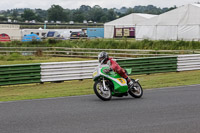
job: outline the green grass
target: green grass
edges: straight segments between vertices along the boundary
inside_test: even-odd
[[[23,56],[19,54],[14,53],[14,54],[3,56],[5,55],[0,55],[0,65],[6,65],[21,64],[39,63],[54,62],[61,62],[76,61],[80,61],[89,60],[91,59],[85,58],[81,58],[65,57],[48,57],[42,56],[44,57],[30,56]]]
[[[94,94],[93,89],[93,83],[92,79],[88,79],[88,80],[79,81],[79,80],[70,81],[66,81],[62,83],[49,83],[49,82],[42,84],[29,84],[21,85],[5,86],[1,86],[0,89],[0,101],[12,101],[16,100],[35,99],[45,98],[60,97],[70,96],[83,95]],[[200,70],[198,71],[189,71],[179,72],[163,73],[147,75],[139,75],[131,76],[131,77],[140,79],[140,82],[144,89],[159,88],[163,87],[180,86],[185,85],[200,84]]]
[[[158,40],[159,41],[146,40],[138,41],[134,39],[121,38],[123,39],[91,39],[63,40],[56,40],[50,39],[39,42],[35,41],[31,42],[22,42],[18,41],[6,42],[7,43],[0,42],[0,47],[47,47],[60,47],[79,48],[94,48],[113,49],[143,49],[162,50],[189,50],[200,49],[200,42],[196,41],[181,41],[183,40],[175,41],[168,41]]]

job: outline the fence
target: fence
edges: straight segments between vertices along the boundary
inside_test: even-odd
[[[41,82],[55,81],[59,81],[83,79],[92,78],[92,76],[91,76],[94,69],[94,68],[98,66],[98,61],[76,61],[72,62],[66,62],[48,63],[42,63],[41,66]]]
[[[42,81],[40,81],[41,77],[40,73],[41,71],[40,64],[32,64],[28,65],[10,65],[0,66],[0,85],[12,85],[16,84],[33,83],[37,83]]]
[[[196,50],[146,50],[128,49],[101,49],[83,48],[74,48],[56,47],[0,47],[0,54],[1,54],[20,53],[24,55],[33,55],[37,53],[39,51],[41,51],[43,55],[49,56],[70,57],[80,57],[85,58],[83,57],[90,58],[96,58],[96,56],[100,53],[98,52],[104,51],[108,52],[110,56],[117,58],[126,58],[145,57],[164,56],[168,56],[182,54],[196,54],[200,53],[200,51]]]
[[[121,67],[126,68],[132,68],[132,74],[148,74],[162,72],[175,72],[177,69],[177,57],[175,56],[170,56],[168,57],[160,57],[142,58],[130,59],[122,60],[118,60],[118,63]]]
[[[176,60],[178,60],[177,65],[177,69],[178,67],[177,71],[183,71],[192,70],[196,70],[200,69],[200,54],[196,54],[192,55],[178,55],[178,59]]]
[[[98,64],[97,59],[92,61],[83,61],[63,62],[43,63],[39,64],[19,65],[10,65],[0,66],[0,85],[9,85],[29,83],[53,82],[59,81],[74,80],[79,80],[92,78],[92,73],[94,69]],[[164,72],[171,72],[191,70],[200,70],[200,54],[195,54],[191,55],[180,55],[176,56],[154,57],[142,58],[124,59],[120,59],[116,61],[124,68],[132,68],[132,74],[135,75],[144,74],[148,74]]]

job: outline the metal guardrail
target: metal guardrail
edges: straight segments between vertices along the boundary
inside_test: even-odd
[[[48,63],[41,63],[41,81],[44,82],[61,81],[79,79],[83,79],[92,78],[92,73],[94,69],[98,66],[98,61],[96,60],[94,61],[86,61],[68,62]],[[117,60],[118,63],[121,67],[126,68],[132,68],[132,73],[130,73],[134,75],[143,74],[147,74],[163,72],[175,72],[177,69],[177,57],[175,56],[172,56],[168,57],[159,57],[143,58],[127,59],[123,59]]]
[[[177,67],[177,71],[181,71],[194,70],[199,70],[200,68],[200,54],[194,54],[190,55],[178,55],[178,59],[176,60],[178,60],[177,65],[178,69]]]
[[[164,57],[157,57],[141,58],[129,59],[123,60],[125,59],[119,60],[117,61],[120,66],[124,68],[132,68],[132,73],[130,73],[134,75],[143,74],[148,74],[164,72],[176,72],[177,68],[177,56],[168,56]]]
[[[80,61],[66,62],[48,63],[41,63],[41,82],[45,82],[60,81],[72,80],[85,79],[92,78],[92,73],[94,69],[98,66],[98,61],[94,60],[96,61]]]
[[[92,78],[92,71],[96,68],[98,63],[97,59],[92,61],[81,61],[65,62],[61,62],[43,63],[39,64],[17,65],[6,65],[0,66],[0,85],[9,85],[29,83],[51,82],[71,80],[79,80]],[[170,72],[182,71],[193,70],[200,70],[200,54],[194,54],[192,55],[181,55],[175,56],[153,57],[144,58],[122,59],[118,59],[117,61],[120,66],[124,68],[132,68],[132,75],[147,74],[157,73]]]
[[[40,82],[41,77],[40,73],[41,71],[40,64],[28,64],[23,65],[1,65],[0,68],[0,86],[3,85],[12,85],[19,84],[32,83],[36,83]]]

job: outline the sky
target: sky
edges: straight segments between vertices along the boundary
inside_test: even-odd
[[[118,8],[118,9],[124,6],[125,7],[133,7],[139,5],[145,6],[148,5],[155,5],[155,6],[163,8],[164,7],[172,7],[175,5],[178,7],[187,4],[192,4],[196,2],[200,2],[200,0],[111,0],[113,1],[109,0],[0,0],[0,10],[14,9],[17,8],[29,8],[33,9],[38,8],[48,10],[53,4],[62,6],[65,10],[66,8],[71,9],[76,9],[80,7],[82,5],[88,5],[92,7],[95,5],[98,5],[102,7],[103,8],[109,8],[107,9],[114,8]]]

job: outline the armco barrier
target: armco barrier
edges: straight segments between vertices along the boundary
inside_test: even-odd
[[[118,63],[121,67],[126,68],[132,68],[132,74],[136,75],[139,74],[147,74],[163,72],[175,72],[177,69],[177,56],[170,56],[166,57],[159,57],[141,58],[129,59],[123,60],[125,59],[119,60],[118,59]]]
[[[92,73],[94,69],[98,65],[98,61],[79,61],[77,62],[68,62],[48,63],[42,63],[41,66],[41,82],[57,81],[61,81],[79,79],[83,79],[92,78]],[[117,61],[121,67],[126,68],[132,68],[132,74],[136,75],[139,74],[148,74],[162,72],[175,72],[177,69],[177,57],[175,56],[172,56],[168,57],[160,57],[140,58],[121,60],[117,60]]]
[[[177,66],[178,66],[177,71],[181,71],[194,70],[199,70],[200,68],[200,54],[193,54],[191,55],[178,55],[178,59]]]
[[[87,79],[92,78],[92,73],[94,69],[98,64],[97,59],[92,61],[83,61],[63,62],[43,63],[39,64],[17,65],[8,65],[0,66],[0,85],[9,85],[29,83],[52,82],[57,81],[76,80]],[[191,70],[200,70],[200,54],[194,54],[192,55],[167,56],[161,57],[138,58],[128,59],[121,59],[117,60],[120,66],[124,68],[132,68],[132,75],[147,74],[166,72],[171,72]]]
[[[83,79],[92,78],[92,73],[96,66],[97,68],[98,64],[98,61],[94,60],[96,61],[82,61],[66,62],[48,63],[42,63],[41,66],[41,82],[58,81],[72,80],[79,79]]]
[[[6,65],[0,66],[0,85],[12,85],[17,84],[32,83],[36,83],[40,82],[41,77],[40,74],[41,69],[40,68],[40,64],[32,64],[28,65]]]

